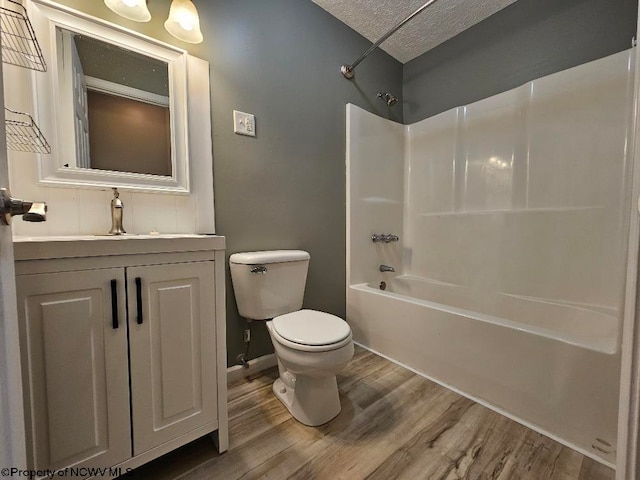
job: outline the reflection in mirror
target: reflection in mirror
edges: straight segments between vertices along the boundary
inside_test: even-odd
[[[192,61],[185,50],[175,47],[57,5],[49,0],[32,1],[34,28],[39,37],[52,40],[42,44],[43,54],[50,59],[50,69],[46,74],[35,76],[34,102],[37,107],[37,117],[43,129],[53,131],[51,159],[39,158],[39,185],[79,188],[120,188],[126,190],[183,194],[190,193],[189,158],[190,90],[197,87],[200,80],[208,82],[208,71],[190,72]]]
[[[171,135],[168,64],[164,61],[137,53],[103,41],[57,27],[56,32],[58,47],[59,84],[62,104],[71,106],[74,123],[76,152],[75,168],[81,168],[166,176],[172,176]]]

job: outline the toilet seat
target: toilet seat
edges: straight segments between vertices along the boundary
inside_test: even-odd
[[[271,322],[271,331],[280,343],[294,349],[304,351],[327,351],[337,349],[350,343],[352,338],[351,330],[347,322],[336,316],[323,312],[306,309],[275,317]]]

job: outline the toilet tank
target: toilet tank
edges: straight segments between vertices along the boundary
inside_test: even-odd
[[[234,292],[239,312],[242,317],[253,320],[267,320],[283,314],[302,309],[303,298],[310,255],[306,252],[299,250],[277,250],[240,253],[231,254],[229,261]]]

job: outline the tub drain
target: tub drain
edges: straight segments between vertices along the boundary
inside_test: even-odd
[[[387,286],[385,281],[381,281],[379,285],[380,290],[385,290]]]

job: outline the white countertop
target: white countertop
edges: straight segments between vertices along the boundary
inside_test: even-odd
[[[116,236],[107,235],[33,236],[17,236],[13,237],[15,261],[61,258],[70,258],[152,253],[168,253],[225,249],[225,237],[216,235],[184,234],[149,234],[143,235],[128,234]]]
[[[24,242],[57,242],[62,241],[66,242],[73,241],[85,241],[108,240],[132,240],[156,238],[161,239],[199,238],[219,237],[215,235],[189,234],[161,234],[135,234],[113,235],[104,234],[102,235],[80,235],[58,236],[13,236],[13,243]]]

